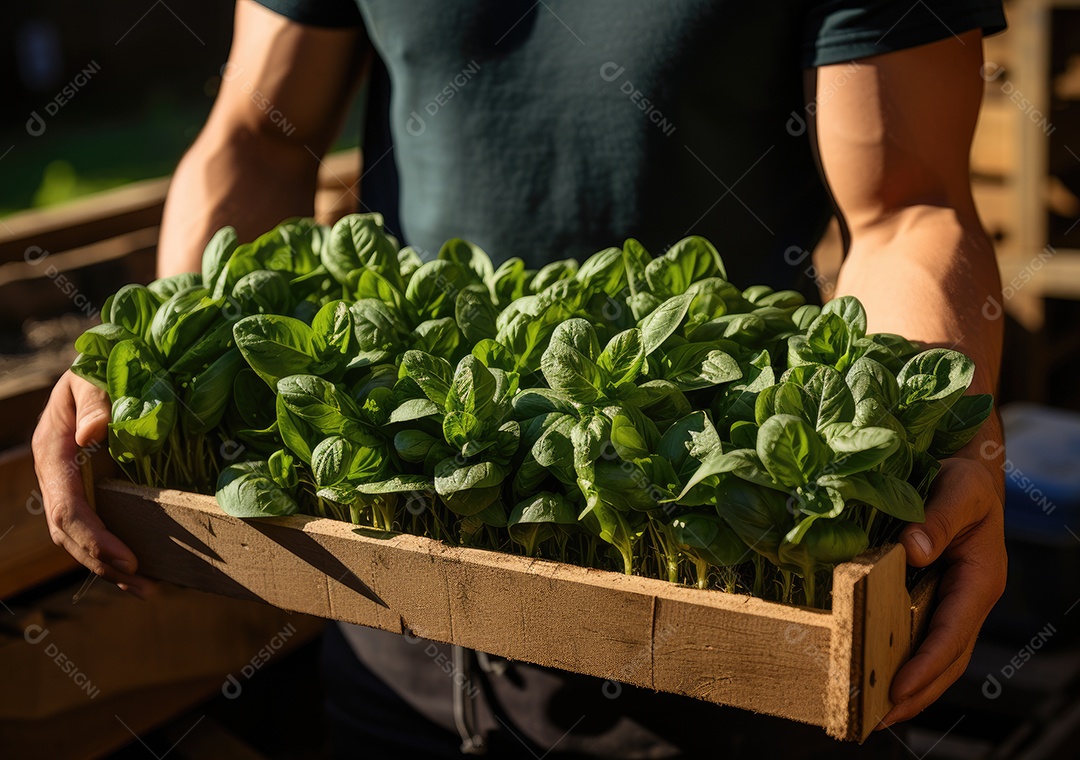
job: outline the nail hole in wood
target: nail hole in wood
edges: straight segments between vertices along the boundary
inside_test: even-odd
[[[869,677],[869,683],[872,688],[876,685],[876,671],[872,670]]]
[[[894,634],[890,632],[889,642],[889,646],[892,647],[893,646],[894,638]]]

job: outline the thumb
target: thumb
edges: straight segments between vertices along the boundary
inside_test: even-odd
[[[72,377],[72,393],[75,403],[75,414],[76,422],[75,441],[81,447],[85,447],[104,439],[111,416],[109,400],[105,392],[82,378]]]
[[[907,552],[909,565],[923,567],[935,561],[954,541],[980,522],[988,514],[993,496],[992,477],[982,464],[958,458],[943,461],[941,471],[935,481],[927,504],[924,523],[908,525],[900,536]]]

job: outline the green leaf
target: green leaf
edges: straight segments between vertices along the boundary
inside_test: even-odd
[[[109,450],[113,458],[122,463],[134,462],[160,452],[164,447],[177,418],[177,407],[172,385],[165,378],[155,378],[143,385],[136,395],[121,395],[113,399],[111,421],[108,426]]]
[[[494,400],[496,391],[496,380],[491,371],[473,355],[465,355],[458,364],[445,399],[445,408],[447,412],[466,412],[476,417],[485,427],[489,427],[495,410]]]
[[[415,381],[430,400],[441,408],[445,406],[451,383],[454,377],[454,372],[449,362],[442,358],[430,355],[421,351],[411,350],[405,352],[402,358],[402,370],[406,376]]]
[[[824,314],[830,314],[838,316],[847,324],[849,333],[855,339],[865,337],[867,328],[867,318],[865,310],[857,298],[848,295],[835,298],[826,303],[820,312]]]
[[[663,302],[645,318],[641,320],[639,326],[641,330],[644,349],[647,356],[657,350],[679,327],[686,315],[693,297],[689,294],[675,295]]]
[[[237,347],[253,370],[271,387],[275,387],[279,380],[288,376],[308,373],[318,368],[319,360],[312,329],[301,321],[290,317],[275,315],[253,315],[239,320],[233,327],[233,336]]]
[[[597,252],[582,263],[576,275],[578,281],[587,288],[593,288],[612,297],[618,297],[628,285],[626,266],[623,262],[623,249],[611,247]]]
[[[800,486],[813,481],[830,460],[829,451],[815,430],[801,418],[787,414],[778,414],[766,420],[759,430],[756,452],[767,471],[778,483],[790,487]]]
[[[546,491],[542,491],[517,503],[507,519],[507,526],[511,539],[523,546],[527,556],[534,556],[539,544],[554,537],[557,525],[576,526],[578,521],[575,509],[562,495]]]
[[[450,318],[435,320],[427,320],[419,324],[412,333],[411,340],[412,349],[419,350],[438,356],[452,356],[457,353],[457,349],[461,341],[461,334],[455,321]]]
[[[393,424],[414,421],[442,413],[442,408],[427,398],[423,399],[409,399],[400,404],[390,415],[388,422]]]
[[[353,324],[353,330],[358,350],[349,365],[350,367],[365,366],[390,360],[398,351],[401,346],[404,334],[398,320],[390,310],[382,301],[375,299],[360,299],[350,306]]]
[[[348,354],[353,330],[352,317],[348,302],[341,300],[329,302],[320,308],[313,319],[311,326],[314,346],[320,359],[325,362],[336,362],[342,357]]]
[[[107,390],[107,381],[106,376],[108,360],[113,349],[119,342],[137,337],[118,325],[104,323],[90,328],[81,334],[75,341],[75,347],[80,353],[70,368],[74,374],[87,380],[103,390]]]
[[[191,379],[187,392],[186,399],[181,411],[181,419],[185,432],[191,435],[203,435],[208,433],[220,423],[232,394],[234,380],[241,369],[245,366],[243,357],[239,351],[234,348],[224,354],[207,368]]]
[[[696,236],[691,236],[677,242],[663,255],[649,262],[645,270],[645,276],[649,286],[654,293],[668,297],[684,293],[693,282],[707,277],[718,276],[726,279],[720,257],[713,245],[703,238]]]
[[[723,478],[717,487],[716,502],[716,513],[727,522],[750,549],[768,558],[775,564],[780,565],[779,549],[792,521],[787,508],[787,496],[781,492],[750,483],[738,478]]]
[[[493,278],[494,270],[490,257],[478,246],[458,238],[446,240],[439,252],[438,259],[452,262],[466,270],[480,283],[485,283]]]
[[[749,551],[743,540],[733,528],[722,518],[716,515],[692,513],[674,518],[671,523],[672,535],[679,549],[712,565],[723,567],[738,564],[746,557]]]
[[[231,465],[223,469],[218,479],[216,497],[218,503],[225,512],[233,517],[246,518],[281,516],[298,513],[298,506],[295,500],[273,480],[268,464],[262,460]]]
[[[961,449],[974,437],[993,410],[993,398],[989,393],[969,396],[962,396],[953,404],[948,413],[939,420],[934,432],[930,453],[938,459],[942,459],[952,456]]]
[[[486,287],[473,285],[463,289],[458,293],[455,304],[455,317],[457,326],[470,344],[475,344],[485,339],[494,339],[498,332],[496,321],[499,312],[493,303]]]
[[[855,500],[871,506],[888,515],[907,522],[925,522],[923,499],[913,487],[906,482],[890,475],[872,472],[864,472],[847,476],[825,475],[818,479],[818,486],[831,488],[840,493],[845,500]]]
[[[584,319],[573,319],[562,323],[555,329],[548,347],[541,357],[541,370],[550,387],[565,394],[575,402],[582,404],[593,404],[600,396],[601,377],[600,370],[593,360],[599,352],[594,329]]]
[[[868,398],[876,399],[888,409],[895,409],[899,403],[899,388],[896,378],[885,366],[871,358],[864,356],[853,363],[847,372],[845,380],[850,388],[853,399],[856,404]]]
[[[849,422],[854,418],[855,405],[853,397],[841,374],[830,366],[808,364],[790,368],[781,377],[781,383],[776,392],[775,413],[797,414],[818,430],[830,424],[838,422]],[[791,386],[797,386],[801,393],[794,397],[788,390]]]
[[[397,247],[384,232],[382,216],[375,214],[350,214],[336,222],[331,231],[328,244],[323,252],[322,262],[333,277],[351,293],[355,293],[360,276],[364,269],[372,269],[382,276],[398,291],[405,290],[398,265]]]
[[[133,335],[145,339],[149,338],[151,325],[155,315],[163,300],[150,290],[142,285],[133,284],[124,286],[113,295],[109,301],[109,312],[107,316],[103,314],[103,321],[117,325]]]
[[[832,460],[828,467],[829,472],[836,475],[847,475],[872,469],[889,457],[903,442],[902,437],[892,430],[880,427],[857,427],[851,426],[850,430],[831,437],[827,436],[827,443],[833,454]]]
[[[625,460],[632,461],[647,458],[650,454],[648,444],[629,417],[624,414],[616,414],[612,420],[610,434],[611,443],[616,453]]]
[[[435,470],[435,489],[440,496],[450,496],[460,491],[472,489],[482,489],[499,485],[506,476],[506,470],[493,462],[487,461],[476,463],[461,463],[455,458],[451,457],[440,461]]]
[[[406,292],[406,299],[416,320],[435,319],[454,316],[458,294],[472,282],[467,272],[456,263],[444,260],[436,260],[423,264],[410,278]]]
[[[616,334],[596,359],[596,365],[600,368],[606,382],[614,386],[635,380],[640,373],[645,359],[644,345],[641,331],[635,327]],[[608,249],[617,252],[619,249]]]

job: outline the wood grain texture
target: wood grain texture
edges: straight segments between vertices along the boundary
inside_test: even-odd
[[[53,543],[46,523],[29,445],[24,445],[0,452],[0,599],[4,599],[77,567],[78,563],[65,551]]]
[[[851,698],[852,663],[862,663],[865,651],[852,612],[863,615],[865,595],[893,609],[881,619],[912,613],[902,574],[892,572],[897,560],[902,572],[904,556],[893,551],[878,578],[877,555],[837,568],[839,578],[832,613],[767,602],[746,596],[694,589],[660,581],[484,550],[454,547],[422,537],[375,532],[338,521],[302,516],[241,521],[224,514],[211,497],[105,480],[97,486],[98,511],[104,521],[140,558],[140,572],[214,593],[263,601],[282,608],[464,646],[507,657],[820,725],[842,739],[862,737],[861,714]],[[832,684],[843,680],[842,699],[826,701]]]
[[[274,660],[320,633],[324,621],[268,607],[164,585],[156,598],[143,603],[102,580],[94,583],[76,605],[71,601],[82,581],[28,605],[37,614],[23,631],[0,631],[0,670],[5,681],[0,693],[0,720],[37,721],[108,701],[138,690],[197,679],[214,678],[221,694],[231,673],[241,688],[245,679],[242,669],[264,653]]]

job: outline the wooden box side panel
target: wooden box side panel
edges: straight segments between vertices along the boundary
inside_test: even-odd
[[[910,656],[912,648],[912,602],[906,587],[906,554],[901,544],[894,544],[870,553],[838,567],[834,573],[833,610],[835,625],[831,651],[832,673],[826,698],[828,721],[825,729],[836,738],[862,742],[892,707],[889,692],[893,678]]]
[[[156,491],[113,481],[99,486],[97,506],[104,522],[139,556],[141,572],[179,584],[242,598],[257,599],[283,608],[455,644],[507,657],[820,725],[825,723],[824,699],[833,616],[736,595],[706,593],[664,582],[486,551],[458,548],[406,534],[383,538],[341,522],[302,517],[242,521],[223,514],[212,499],[173,491]]]

